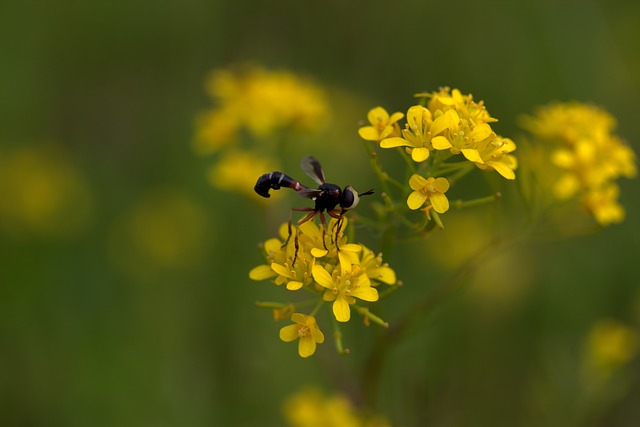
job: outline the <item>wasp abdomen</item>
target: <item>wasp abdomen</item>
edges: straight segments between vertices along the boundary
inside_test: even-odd
[[[277,190],[283,187],[288,187],[293,189],[296,191],[300,190],[302,186],[299,182],[279,171],[275,171],[263,175],[259,177],[254,188],[255,192],[263,197],[268,198],[270,197],[269,190],[272,189]]]

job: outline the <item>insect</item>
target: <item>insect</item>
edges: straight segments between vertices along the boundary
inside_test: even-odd
[[[330,216],[338,220],[336,227],[335,237],[331,241],[335,241],[337,250],[337,239],[341,228],[344,215],[347,211],[356,207],[361,196],[370,195],[374,193],[373,189],[360,194],[349,184],[342,190],[338,185],[327,183],[320,163],[313,156],[306,156],[301,161],[300,165],[303,171],[320,186],[316,189],[307,187],[284,173],[276,171],[265,174],[259,177],[254,188],[255,192],[265,198],[270,197],[269,190],[278,190],[283,187],[291,188],[301,196],[315,201],[315,207],[299,208],[292,208],[291,211],[310,212],[296,223],[296,228],[318,215],[323,225],[323,247],[328,250],[325,241],[326,220],[324,214],[324,210]],[[299,248],[298,239],[299,232],[295,235],[295,251],[292,265],[295,265]],[[287,244],[291,236],[291,214],[289,224],[289,235],[283,246]]]

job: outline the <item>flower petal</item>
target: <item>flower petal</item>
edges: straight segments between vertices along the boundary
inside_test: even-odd
[[[267,279],[273,277],[277,276],[277,273],[273,271],[271,267],[267,265],[261,265],[253,268],[249,273],[249,277],[253,280],[259,281]]]
[[[427,181],[425,178],[418,174],[413,174],[410,178],[409,183],[410,187],[414,190],[417,191],[421,190],[427,185]]]
[[[418,191],[413,191],[409,196],[407,200],[407,204],[410,209],[415,210],[421,207],[427,199],[427,197],[425,194]]]
[[[316,258],[320,258],[324,256],[328,253],[328,251],[324,249],[314,248],[312,248],[310,252],[312,256]]]
[[[335,286],[334,282],[330,274],[326,271],[324,267],[317,264],[313,266],[312,273],[315,281],[320,285],[324,287],[332,290]]]
[[[447,111],[439,117],[433,121],[430,131],[433,136],[437,135],[447,129],[456,129],[460,120],[459,116],[455,110],[452,109]]]
[[[448,139],[446,137],[442,136],[437,136],[431,140],[432,145],[435,149],[440,150],[448,149],[452,147],[452,145]]]
[[[492,130],[489,124],[484,123],[474,127],[474,128],[467,136],[472,140],[477,142],[485,139],[491,135]]]
[[[488,161],[490,162],[485,162],[485,165],[492,167],[494,169],[501,175],[505,178],[510,180],[514,180],[515,178],[515,174],[513,170],[508,167],[505,163],[494,161]]]
[[[307,324],[309,318],[311,318],[314,323],[316,321],[315,320],[312,316],[308,316],[304,314],[300,313],[293,313],[291,316],[291,320],[299,324]]]
[[[440,193],[435,193],[431,195],[430,200],[431,204],[436,212],[441,213],[445,213],[449,208],[449,202],[447,198],[444,194]]]
[[[484,163],[484,162],[479,153],[477,149],[462,149],[461,151],[465,158],[470,161],[476,163]]]
[[[435,189],[439,192],[441,193],[445,193],[449,188],[449,183],[447,179],[442,177],[439,177],[434,180],[432,184]]]
[[[411,154],[412,158],[415,162],[422,162],[429,158],[430,153],[428,148],[424,147],[417,147],[419,148],[414,148]]]
[[[391,124],[396,122],[403,118],[404,117],[404,113],[398,112],[394,112],[389,119],[389,123]]]
[[[368,269],[367,274],[371,279],[381,281],[387,284],[392,284],[396,283],[396,275],[393,269],[386,267],[382,266],[376,268]]]
[[[350,309],[349,305],[346,300],[342,297],[338,297],[333,304],[333,312],[336,319],[340,322],[348,322],[350,319]]]
[[[398,137],[390,137],[392,138],[387,138],[381,141],[380,143],[380,147],[383,148],[392,148],[402,146],[411,146],[411,143],[406,140],[406,139]]]
[[[378,123],[387,123],[389,120],[389,115],[387,111],[383,107],[377,106],[370,110],[367,115],[367,118],[370,123],[375,126]]]
[[[313,339],[318,343],[323,343],[324,341],[324,336],[322,332],[321,332],[319,328],[312,328],[311,331]]]
[[[350,243],[352,244],[349,244],[341,245],[340,248],[341,251],[354,252],[360,252],[362,249],[361,245]]]
[[[314,354],[316,349],[316,342],[312,336],[305,336],[301,337],[298,345],[298,350],[300,357],[305,358],[310,356]]]
[[[284,266],[280,264],[276,263],[272,263],[271,265],[271,269],[279,275],[282,276],[289,278],[293,278],[290,271]]]
[[[281,340],[285,342],[289,342],[294,341],[294,340],[299,338],[298,331],[298,327],[300,327],[296,324],[292,324],[294,325],[289,325],[284,327],[280,329],[279,336]]]
[[[377,289],[373,287],[360,286],[351,292],[351,296],[358,298],[362,300],[372,302],[377,301],[379,297]]]
[[[379,137],[379,133],[377,129],[372,126],[365,126],[358,129],[358,133],[361,138],[368,141],[377,141]]]
[[[300,289],[303,287],[303,282],[299,281],[289,281],[286,286],[287,289],[292,291]]]

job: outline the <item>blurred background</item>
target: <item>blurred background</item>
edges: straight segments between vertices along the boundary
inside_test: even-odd
[[[349,376],[357,376],[380,328],[347,325],[344,336],[353,354],[338,358],[329,339],[312,359],[299,359],[293,344],[281,343],[270,312],[253,307],[256,300],[283,300],[285,289],[248,279],[248,270],[263,262],[256,245],[271,237],[300,199],[287,193],[268,202],[211,186],[210,157],[193,149],[198,117],[215,105],[205,89],[211,71],[249,63],[302,75],[324,90],[331,119],[321,132],[289,141],[278,160],[284,171],[299,178],[298,159],[308,153],[320,158],[330,181],[364,190],[376,185],[356,130],[370,108],[381,104],[391,111],[404,111],[416,92],[450,85],[485,101],[501,134],[519,140],[518,117],[551,100],[594,102],[618,118],[618,133],[639,153],[640,65],[640,3],[631,1],[398,1],[391,3],[360,1],[161,1],[58,2],[2,0],[0,8],[0,418],[6,426],[283,426],[282,401],[308,384],[332,393],[348,387]],[[628,214],[625,222],[584,237],[525,240],[496,255],[469,277],[464,289],[426,315],[390,350],[381,377],[375,411],[395,425],[472,426],[636,426],[640,421],[640,364],[636,355],[640,321],[640,277],[636,271],[640,246],[640,183],[621,179],[621,202]],[[385,302],[382,314],[391,324],[415,298],[456,269],[468,250],[484,238],[482,225],[493,221],[490,209],[449,214],[446,230],[424,242],[399,247],[384,256],[406,285]],[[362,230],[357,237],[377,251],[375,238]],[[249,183],[269,170],[246,168]],[[420,265],[427,259],[439,267],[425,271]]]

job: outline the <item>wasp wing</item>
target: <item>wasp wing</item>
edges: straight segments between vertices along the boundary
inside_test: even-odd
[[[307,156],[302,159],[300,165],[303,171],[313,180],[320,185],[324,184],[326,182],[325,178],[324,173],[320,164],[313,156]]]
[[[318,197],[323,193],[323,190],[309,188],[305,187],[298,191],[297,192],[300,196],[314,200]]]

